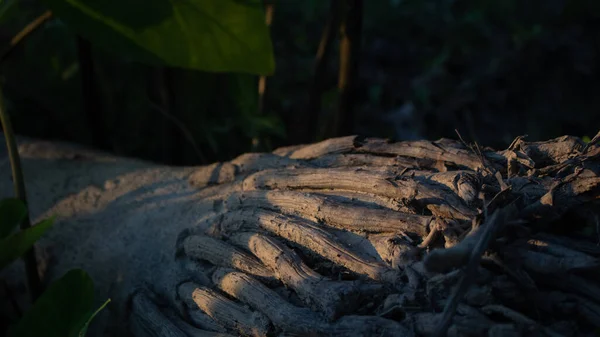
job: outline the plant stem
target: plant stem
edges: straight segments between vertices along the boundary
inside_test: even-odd
[[[260,75],[258,82],[258,115],[264,115],[266,110],[265,106],[267,91],[266,92],[267,82],[267,75]],[[268,28],[270,29],[273,20],[275,5],[273,0],[264,0],[265,14],[265,22]],[[258,135],[252,139],[252,151],[260,151],[261,148],[264,147],[265,139],[260,139],[262,138]]]
[[[4,102],[1,87],[0,89],[0,121],[2,125],[5,137],[11,167],[15,193],[16,197],[22,201],[27,207],[27,200],[25,186],[20,158],[18,153],[18,149],[9,116],[4,106]],[[34,246],[24,254],[24,258],[27,280],[31,296],[33,302],[38,298],[42,291],[42,289],[37,267],[37,261]],[[28,211],[26,217],[20,225],[21,230],[25,230],[31,227]]]
[[[155,68],[150,68],[150,76],[148,86],[148,94],[154,108],[174,123],[165,123],[162,119],[157,121],[157,132],[160,132],[161,146],[158,151],[161,153],[161,162],[172,165],[184,165],[185,161],[185,148],[184,137],[186,134],[182,132],[182,127],[185,128],[185,124],[180,121],[176,104],[176,92],[173,87],[175,74],[173,69],[166,67],[159,67]]]
[[[12,38],[10,43],[8,47],[4,50],[0,56],[0,63],[2,63],[12,52],[19,43],[37,29],[45,22],[52,17],[52,12],[49,10],[39,16],[26,26],[16,35]]]
[[[304,142],[311,142],[318,139],[313,138],[320,133],[319,122],[322,102],[322,93],[323,91],[327,65],[330,59],[334,39],[339,32],[341,3],[340,0],[330,0],[330,6],[327,20],[322,32],[321,38],[315,58],[313,72],[313,82],[310,89],[310,94],[307,111],[308,117],[308,132],[306,132]]]
[[[266,88],[267,76],[262,74],[259,78],[259,82],[258,89],[259,94],[258,113],[260,114],[264,114],[265,108],[265,98]],[[266,25],[270,28],[273,19],[274,11],[274,3],[271,1],[264,1],[265,5],[265,19]]]
[[[340,62],[339,77],[338,81],[339,99],[338,108],[334,116],[332,133],[327,137],[347,135],[353,132],[355,84],[357,77],[359,61],[361,32],[362,28],[363,0],[345,0],[344,17],[341,25]]]

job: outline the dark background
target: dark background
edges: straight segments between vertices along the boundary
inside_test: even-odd
[[[0,77],[16,133],[33,137],[82,143],[123,155],[178,165],[194,165],[229,159],[247,151],[267,151],[279,146],[317,140],[334,135],[360,134],[404,140],[422,138],[456,137],[455,128],[467,140],[498,148],[506,147],[515,136],[527,134],[530,140],[543,140],[567,134],[582,137],[593,137],[600,128],[600,1],[594,0],[372,0],[364,1],[358,73],[349,127],[333,134],[330,127],[337,104],[338,39],[332,47],[331,57],[323,71],[317,74],[313,71],[315,55],[329,12],[329,1],[282,0],[276,2],[271,30],[277,65],[275,74],[268,78],[264,110],[258,110],[257,76],[234,74],[216,74],[178,69],[155,68],[130,62],[121,56],[90,47],[57,19],[49,21],[22,44],[1,64]],[[24,26],[45,10],[34,1],[25,1],[0,24],[0,44],[5,45]],[[309,127],[308,100],[316,76],[322,85],[321,112],[314,128]],[[82,72],[92,73],[92,82],[82,81]]]

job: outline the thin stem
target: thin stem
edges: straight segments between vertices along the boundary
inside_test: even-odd
[[[262,115],[265,111],[265,100],[266,88],[267,76],[262,74],[259,78],[258,91],[259,94],[258,113]],[[270,28],[272,23],[274,12],[274,3],[271,1],[265,1],[265,19],[266,25]]]
[[[201,150],[197,144],[192,134],[182,121],[181,121],[175,116],[171,114],[167,111],[155,103],[151,101],[149,103],[153,109],[157,111],[172,122],[175,126],[183,135],[189,143],[193,148],[198,158],[203,165],[208,162],[206,158]]]
[[[347,135],[351,134],[353,130],[354,116],[354,101],[356,81],[358,74],[361,32],[362,28],[363,0],[345,0],[344,18],[340,28],[341,33],[340,50],[340,63],[338,83],[339,97],[337,110],[334,116],[333,128],[327,137]]]
[[[26,26],[16,35],[12,38],[10,43],[8,47],[4,50],[0,56],[0,64],[10,55],[17,45],[33,32],[38,29],[41,25],[52,17],[52,12],[49,10],[39,16]]]
[[[458,307],[466,292],[477,275],[477,270],[483,255],[499,230],[512,216],[513,209],[509,207],[495,211],[485,222],[484,228],[479,228],[480,236],[477,242],[470,253],[468,262],[464,269],[462,278],[459,281],[452,294],[446,303],[442,317],[437,325],[433,336],[438,337],[445,337],[448,329],[451,324]]]
[[[310,94],[307,112],[308,114],[308,130],[305,134],[304,142],[309,142],[314,141],[313,137],[320,132],[319,124],[323,86],[326,76],[326,69],[330,59],[334,39],[339,31],[340,19],[340,13],[341,5],[340,0],[331,0],[327,21],[323,30],[319,46],[315,58],[313,72],[313,82],[310,90]]]
[[[9,116],[4,106],[4,102],[1,87],[0,90],[0,119],[4,132],[11,167],[15,193],[16,197],[22,201],[27,207],[27,200],[25,186],[20,158],[18,153],[18,149]],[[42,291],[40,279],[37,268],[37,261],[34,246],[24,254],[24,260],[26,269],[27,281],[33,302],[38,298]],[[27,214],[20,226],[21,230],[25,230],[31,227],[28,211]]]
[[[265,106],[267,93],[267,75],[260,75],[258,82],[258,115],[264,115],[266,108]],[[273,0],[264,0],[265,12],[265,22],[268,28],[270,29],[273,20],[275,5]],[[257,136],[252,139],[252,151],[258,151],[264,146],[265,140],[261,137]]]
[[[173,69],[166,67],[157,67],[153,68],[149,68],[148,96],[153,108],[169,119],[172,123],[165,123],[161,120],[157,120],[158,125],[156,127],[158,133],[161,140],[159,149],[161,162],[173,165],[184,165],[186,158],[186,150],[184,141],[184,137],[192,137],[187,140],[193,139],[193,137],[181,132],[185,126],[180,120],[178,116],[178,111],[176,103],[176,91],[173,86],[175,73]],[[192,144],[195,150],[199,153],[197,148]],[[204,162],[203,156],[200,156],[201,160]]]

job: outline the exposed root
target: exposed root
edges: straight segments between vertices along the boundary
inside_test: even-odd
[[[191,335],[190,327],[211,335],[226,333],[252,336],[577,336],[590,334],[600,323],[600,289],[597,285],[600,250],[597,244],[600,210],[600,148],[597,141],[585,145],[576,137],[563,137],[545,142],[526,142],[520,137],[506,150],[497,152],[449,140],[392,143],[384,140],[350,136],[308,145],[278,149],[271,154],[247,154],[228,162],[200,168],[190,176],[190,182],[214,202],[214,214],[181,234],[176,255],[196,282],[183,281],[176,291],[186,307],[188,326],[165,314],[141,294],[134,297],[132,306],[147,313],[132,316],[135,332],[159,329],[167,336]],[[568,229],[580,225],[579,233]]]
[[[179,295],[190,308],[199,309],[220,325],[227,327],[232,328],[237,332],[245,336],[253,336],[258,337],[267,335],[270,328],[270,321],[260,313],[254,312],[243,306],[232,301],[219,293],[201,286],[196,285],[192,283],[184,283],[179,288]]]
[[[205,260],[217,266],[235,268],[253,275],[261,277],[266,279],[273,278],[273,273],[253,257],[242,251],[222,241],[203,235],[194,235],[184,239],[182,244],[185,254],[192,258]]]
[[[399,273],[384,263],[359,251],[354,251],[339,241],[335,236],[319,225],[298,217],[280,215],[274,212],[258,209],[256,210],[241,210],[228,213],[224,215],[216,230],[221,233],[234,233],[241,229],[263,229],[275,235],[295,244],[309,252],[313,253],[333,262],[357,274],[362,275],[374,280],[396,283]]]
[[[231,235],[230,240],[250,251],[262,261],[265,265],[274,270],[277,276],[284,284],[292,289],[310,306],[315,310],[319,310],[329,319],[334,319],[345,313],[351,313],[359,308],[361,296],[381,296],[383,286],[377,284],[369,285],[362,285],[354,281],[332,281],[316,273],[306,265],[302,261],[293,251],[269,237],[254,232],[242,232]]]

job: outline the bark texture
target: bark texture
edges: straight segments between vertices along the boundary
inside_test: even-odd
[[[39,214],[60,213],[64,226],[42,244],[46,251],[52,246],[59,262],[48,262],[47,278],[52,279],[67,267],[84,266],[99,281],[99,295],[113,297],[116,303],[107,316],[112,323],[94,328],[97,335],[128,331],[137,336],[591,336],[600,326],[599,246],[600,208],[600,134],[587,144],[575,137],[566,136],[543,142],[528,142],[518,137],[507,150],[497,151],[446,139],[398,143],[354,136],[326,140],[320,143],[278,149],[272,153],[245,154],[229,162],[190,168],[161,167],[135,161],[122,161],[116,166],[108,166],[101,155],[88,155],[94,162],[86,171],[103,188],[90,187],[84,182],[43,202]],[[22,147],[25,157],[38,158],[40,152]],[[68,250],[76,250],[78,255],[69,260]],[[112,178],[93,173],[111,171]],[[116,225],[97,225],[108,220]]]

